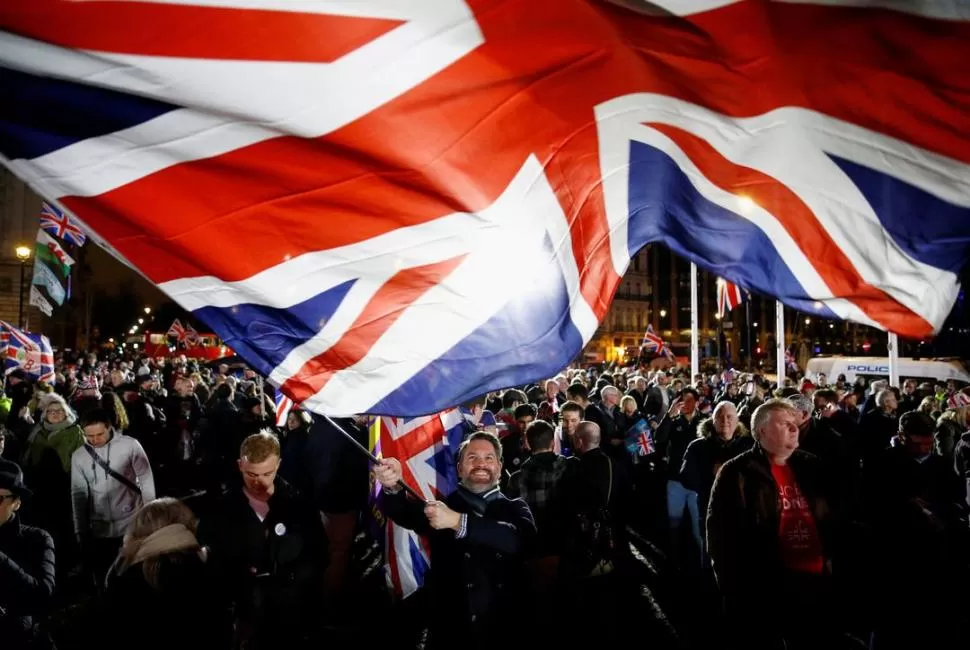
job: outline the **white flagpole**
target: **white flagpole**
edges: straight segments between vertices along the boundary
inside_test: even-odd
[[[786,351],[785,338],[784,305],[780,301],[776,301],[776,327],[775,325],[776,337],[777,380],[779,388],[783,388],[786,375],[786,370],[785,349]]]
[[[898,347],[898,339],[897,334],[889,331],[888,338],[889,379],[890,386],[895,387],[899,387],[899,370]]]
[[[692,261],[690,269],[691,311],[691,383],[693,383],[694,377],[700,372],[699,359],[698,296],[697,266]]]

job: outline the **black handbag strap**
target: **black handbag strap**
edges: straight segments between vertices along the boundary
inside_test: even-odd
[[[91,457],[106,473],[114,478],[131,490],[139,495],[143,494],[140,487],[125,476],[114,470],[105,460],[101,458],[93,448],[86,444],[82,445],[86,451]]]

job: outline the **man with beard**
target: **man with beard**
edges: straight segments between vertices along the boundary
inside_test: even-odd
[[[498,485],[502,470],[502,447],[495,435],[477,431],[459,446],[457,464],[460,486],[443,501],[422,502],[411,498],[401,489],[402,467],[395,458],[384,459],[375,468],[375,476],[384,488],[384,513],[398,524],[427,537],[431,546],[432,566],[426,578],[434,616],[430,622],[429,648],[454,647],[455,643],[468,644],[475,648],[514,647],[515,639],[508,634],[508,626],[521,617],[524,604],[525,556],[536,533],[535,523],[527,504],[522,499],[509,499],[499,491]]]

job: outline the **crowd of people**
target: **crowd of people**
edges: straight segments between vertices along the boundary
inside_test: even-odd
[[[872,650],[957,647],[970,641],[967,594],[970,496],[970,389],[905,379],[902,385],[788,377],[778,385],[759,375],[733,372],[705,375],[641,367],[568,369],[546,381],[485,395],[467,406],[466,433],[456,452],[458,489],[427,503],[406,489],[401,459],[385,458],[373,467],[334,426],[366,444],[367,415],[327,422],[296,408],[276,427],[275,407],[253,370],[216,364],[89,354],[81,358],[59,358],[55,384],[38,383],[19,370],[6,375],[0,415],[0,639],[14,648],[50,648],[59,636],[54,613],[89,595],[95,615],[80,633],[101,646],[167,647],[188,641],[212,648],[314,647],[333,640],[355,580],[349,559],[354,539],[365,532],[368,492],[379,483],[384,515],[427,540],[433,560],[420,600],[424,647],[525,647],[544,642],[569,647],[631,639],[631,621],[643,616],[640,544],[656,550],[672,589],[668,606],[687,612],[685,643],[698,647],[805,648],[869,646]]]

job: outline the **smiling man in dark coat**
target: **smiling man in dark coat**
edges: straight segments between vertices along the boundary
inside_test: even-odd
[[[502,447],[495,435],[476,431],[458,448],[459,487],[443,501],[424,502],[411,498],[400,488],[401,466],[397,459],[387,458],[375,467],[375,474],[385,490],[384,512],[396,523],[427,537],[431,545],[432,566],[427,578],[434,614],[430,624],[429,648],[451,648],[457,644],[479,648],[509,647],[509,626],[521,617],[525,583],[524,557],[536,534],[535,523],[527,504],[520,499],[509,499],[498,490],[502,467]]]

